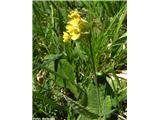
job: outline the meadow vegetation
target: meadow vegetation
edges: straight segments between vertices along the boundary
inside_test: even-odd
[[[33,29],[33,102],[33,118],[54,118],[57,120],[126,120],[127,104],[127,79],[119,77],[118,75],[127,70],[127,1],[33,1]],[[75,29],[67,28],[68,21],[70,20],[69,15],[71,11],[77,9],[79,17],[85,24],[83,30],[76,27],[76,33]],[[68,30],[70,31],[65,35],[69,34],[70,36],[64,36],[64,33]],[[79,21],[76,25],[80,25]]]

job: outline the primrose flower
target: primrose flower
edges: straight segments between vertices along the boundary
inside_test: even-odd
[[[71,35],[71,39],[74,40],[76,40],[80,38],[80,33],[75,34],[77,33],[72,33]]]
[[[73,10],[69,13],[68,18],[69,16],[69,21],[67,23],[66,28],[66,32],[63,32],[63,38],[64,40],[62,41],[67,42],[72,40],[76,40],[79,39],[82,33],[85,33],[82,31],[86,29],[84,28],[87,28],[87,24],[88,22],[86,20],[82,19],[77,9]]]
[[[75,27],[79,27],[80,19],[76,19],[78,18],[74,19],[72,19],[67,23],[70,25],[74,26]]]
[[[80,31],[79,27],[75,27],[71,25],[67,25],[66,28],[67,32],[71,34],[71,33],[76,32],[74,33],[79,33]]]
[[[64,38],[63,42],[67,42],[70,41],[71,36],[66,32],[63,32],[63,40]]]
[[[72,10],[69,14],[68,17],[72,19],[77,18],[81,18],[81,17],[77,9],[74,9],[76,10]]]
[[[70,33],[72,41],[73,40],[75,40],[79,38],[80,36],[80,29],[78,27],[74,27],[70,25],[67,25],[66,28],[68,33]]]

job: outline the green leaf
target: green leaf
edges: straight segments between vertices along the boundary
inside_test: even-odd
[[[53,61],[59,59],[65,55],[61,53],[59,54],[50,54],[45,56],[44,59],[47,60],[52,60]]]
[[[77,112],[87,117],[88,118],[95,119],[99,117],[99,115],[92,112],[87,109],[83,106],[77,102],[68,97],[64,95],[64,97],[70,106]]]
[[[61,60],[60,62],[60,65],[58,69],[58,73],[60,74],[65,78],[67,78],[67,80],[65,79],[61,79],[63,78],[59,77],[56,79],[56,83],[60,86],[65,87],[71,90],[71,91],[77,99],[79,95],[78,90],[75,84],[74,85],[75,77],[74,68],[68,61],[64,59],[65,60]]]
[[[94,119],[88,118],[85,116],[81,114],[80,114],[77,119],[78,120],[96,120],[98,119]]]
[[[66,107],[65,109],[64,107],[59,105],[58,103],[57,105],[57,102],[52,100],[52,99],[47,98],[47,99],[39,93],[37,92],[33,92],[33,102],[40,101],[46,104],[49,104],[52,108],[63,111],[66,111]]]
[[[111,100],[110,96],[106,96],[106,97],[103,104],[103,113],[105,117],[105,118],[109,118],[109,114],[111,111],[112,105],[111,104]]]
[[[98,75],[97,73],[97,79],[98,85],[100,89],[100,92],[104,92],[103,95],[104,99],[105,98],[107,94],[108,95],[114,96],[114,92],[112,88],[106,79],[106,75],[102,73]]]
[[[99,107],[100,107],[98,95],[96,88],[96,86],[92,83],[94,82],[90,82],[87,93],[88,99],[88,109],[92,112],[99,114]]]
[[[120,37],[118,38],[120,39],[126,37],[127,37],[127,32],[126,32]]]

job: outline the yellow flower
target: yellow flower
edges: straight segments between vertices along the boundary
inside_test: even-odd
[[[66,25],[66,29],[68,33],[70,33],[74,31],[74,28],[70,25]]]
[[[79,27],[80,19],[78,18],[74,18],[76,19],[72,19],[67,23],[70,25],[74,26],[75,27]]]
[[[79,38],[80,36],[80,29],[77,27],[75,27],[71,25],[67,25],[66,27],[67,31],[70,35],[72,40],[75,40]]]
[[[76,40],[79,39],[80,35],[80,33],[72,33],[71,38],[72,40]]]
[[[73,10],[69,13],[68,17],[72,19],[75,18],[80,18],[80,17],[79,13],[77,9],[74,10]]]
[[[74,32],[75,33],[79,33],[80,31],[79,27],[74,26],[70,25],[67,25],[66,28],[67,32],[71,34]]]
[[[70,41],[71,37],[67,32],[63,32],[63,42],[67,42]]]
[[[63,38],[64,40],[62,41],[67,42],[72,40],[76,40],[80,38],[81,34],[84,34],[85,30],[84,32],[83,30],[88,27],[86,27],[88,23],[86,20],[82,19],[77,9],[73,10],[69,13],[68,18],[69,16],[69,21],[67,23],[66,28],[66,32],[63,32]]]

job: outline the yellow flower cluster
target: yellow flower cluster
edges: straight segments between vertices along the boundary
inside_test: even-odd
[[[67,42],[72,40],[76,40],[79,39],[82,32],[87,24],[87,21],[81,18],[81,17],[77,9],[74,10],[73,10],[69,13],[68,18],[69,16],[69,21],[67,22],[66,29],[68,31],[64,32],[63,33],[63,42]]]

